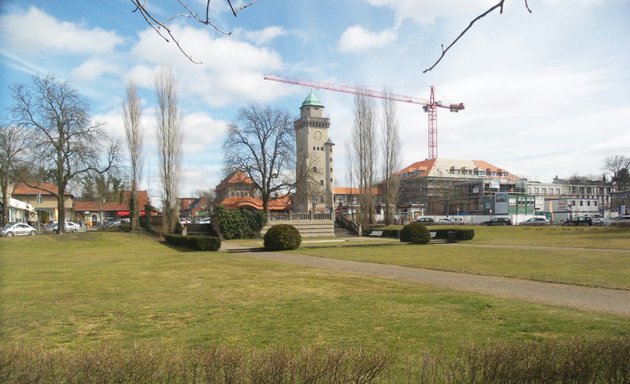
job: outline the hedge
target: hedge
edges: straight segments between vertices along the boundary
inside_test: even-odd
[[[431,230],[431,232],[435,232],[435,236],[434,239],[448,239],[448,232],[455,232],[455,238],[459,241],[468,240],[472,240],[475,235],[474,229],[449,228],[451,229],[444,228],[444,229]]]
[[[171,245],[178,246],[186,247],[193,250],[198,251],[216,251],[220,249],[221,245],[221,239],[217,237],[203,236],[187,236],[171,234],[172,235],[166,235],[165,239],[167,243]]]
[[[448,239],[448,232],[455,232],[456,238],[459,241],[468,240],[472,240],[475,235],[474,229],[452,228],[447,228],[433,229],[433,227],[430,231],[431,233],[435,233],[434,239]],[[381,230],[377,227],[372,228],[367,228],[362,230],[362,236],[368,237],[372,231],[383,231],[380,237],[393,238],[400,238],[400,230],[394,229],[387,229]]]

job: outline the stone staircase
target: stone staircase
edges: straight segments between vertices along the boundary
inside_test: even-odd
[[[300,233],[303,238],[316,237],[335,237],[335,233],[334,222],[331,220],[270,220],[267,224],[261,231],[261,235],[264,235],[271,226],[279,224],[286,224],[294,226]]]

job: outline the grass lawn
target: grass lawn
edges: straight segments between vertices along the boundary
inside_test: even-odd
[[[477,227],[474,240],[450,244],[410,245],[402,244],[394,246],[327,248],[303,248],[291,252],[316,256],[444,270],[488,275],[512,277],[552,282],[621,289],[630,289],[630,230],[599,228],[575,228]],[[573,249],[577,247],[590,248],[593,250]]]
[[[6,345],[38,346],[46,348],[100,346],[127,348],[134,345],[158,345],[183,347],[223,345],[256,348],[278,346],[296,348],[304,346],[384,348],[406,358],[420,358],[425,350],[451,352],[466,342],[558,339],[586,336],[630,336],[630,323],[627,318],[450,291],[433,287],[303,268],[222,252],[184,252],[165,246],[148,237],[118,233],[80,233],[61,236],[40,236],[0,240],[0,339]]]

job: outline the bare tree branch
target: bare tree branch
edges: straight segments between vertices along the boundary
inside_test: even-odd
[[[433,65],[427,69],[423,70],[423,73],[430,71],[437,66],[444,57],[451,47],[453,47],[463,35],[467,33],[470,28],[478,21],[497,9],[499,9],[499,13],[502,14],[505,0],[500,0],[499,2],[490,8],[486,11],[475,18],[469,24],[445,50],[443,45],[441,45],[442,51],[441,55]],[[530,9],[528,4],[528,0],[524,0],[525,6],[528,12],[532,13],[531,9]]]
[[[164,39],[167,43],[171,41],[176,44],[181,53],[191,62],[197,64],[202,64],[202,62],[194,60],[192,56],[184,49],[177,38],[175,37],[173,32],[166,22],[160,20],[152,15],[147,8],[148,0],[130,0],[135,7],[131,13],[139,12],[147,23],[160,37]],[[205,9],[205,17],[200,17],[198,13],[192,10],[184,0],[177,0],[178,4],[187,12],[177,14],[168,20],[171,21],[178,17],[182,17],[195,20],[197,22],[211,27],[221,34],[229,35],[232,33],[220,29],[210,18],[210,6],[211,0],[206,0]],[[225,0],[228,4],[235,18],[241,11],[255,4],[256,0],[239,7],[235,8],[230,0]]]
[[[269,208],[269,202],[276,193],[286,193],[295,187],[292,174],[295,164],[295,135],[289,114],[285,111],[255,104],[251,104],[239,110],[237,121],[229,123],[227,136],[224,144],[226,173],[238,170],[244,172],[251,181],[253,186],[260,194],[264,211],[267,212]]]

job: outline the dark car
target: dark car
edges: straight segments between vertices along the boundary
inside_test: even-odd
[[[573,217],[563,222],[562,225],[569,226],[592,226],[593,224],[591,217],[584,216],[582,217]]]
[[[415,222],[420,223],[428,224],[433,223],[435,222],[433,218],[425,217],[421,217],[416,220],[415,221]]]
[[[479,225],[492,226],[511,226],[512,224],[511,219],[502,217],[498,217],[490,220],[479,223]]]

